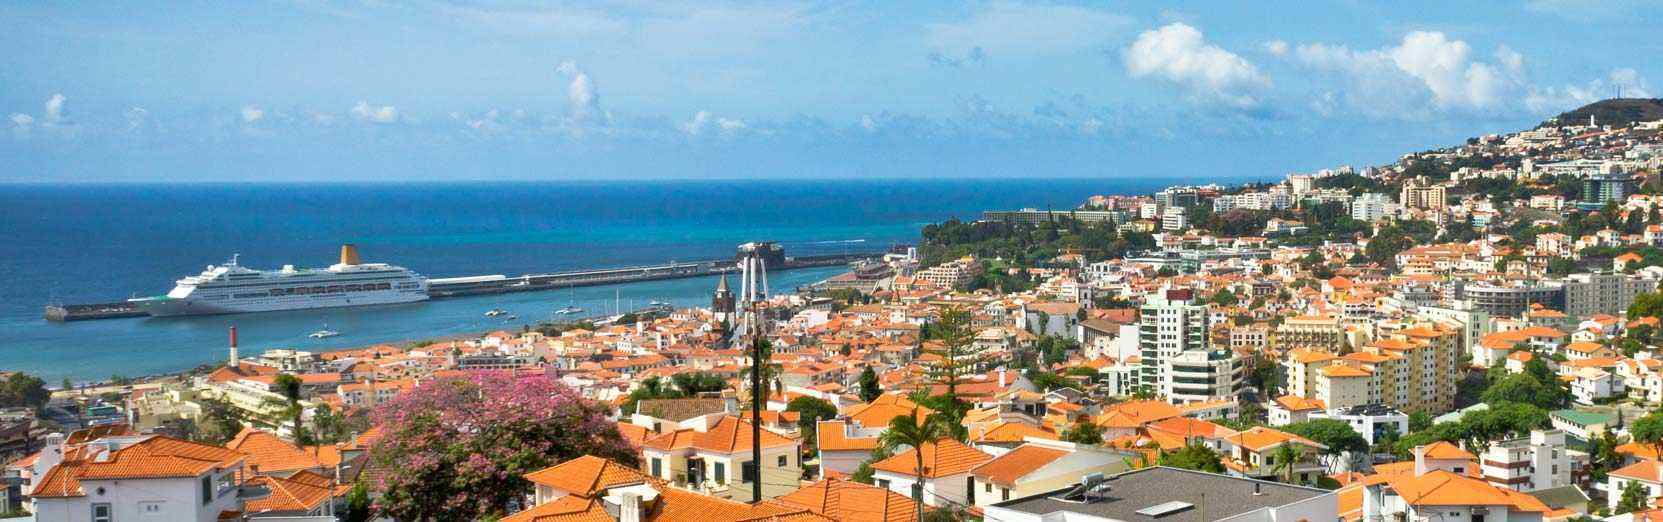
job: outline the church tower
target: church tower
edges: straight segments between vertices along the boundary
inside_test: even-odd
[[[711,309],[716,319],[726,327],[731,324],[734,317],[735,307],[735,298],[729,287],[728,275],[724,272],[714,293],[712,299]]]

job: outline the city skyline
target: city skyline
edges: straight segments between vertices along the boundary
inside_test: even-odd
[[[6,5],[0,40],[11,50],[0,70],[4,181],[243,181],[1032,176],[1268,177],[1335,166],[1386,163],[1405,151],[1448,145],[1470,136],[1514,131],[1602,97],[1657,97],[1658,66],[1640,58],[1659,50],[1642,29],[1656,16],[1639,2],[1595,3],[1545,1],[1444,6],[1428,3],[1382,7],[1347,4],[1270,8],[1204,4],[1165,8],[1138,5],[1002,2],[912,4],[898,9],[862,3],[604,3],[561,5],[453,2],[264,2],[233,6]]]

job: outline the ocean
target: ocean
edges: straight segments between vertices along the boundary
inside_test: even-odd
[[[226,327],[236,324],[244,355],[282,347],[318,351],[492,330],[550,318],[552,310],[571,304],[597,315],[658,300],[681,306],[706,306],[716,280],[703,278],[440,300],[410,305],[201,317],[120,319],[54,324],[41,318],[45,304],[101,302],[166,293],[177,279],[239,254],[242,265],[269,270],[283,265],[326,266],[336,260],[340,243],[356,243],[365,261],[399,264],[430,277],[529,273],[728,258],[738,243],[756,240],[780,241],[789,256],[876,251],[895,245],[917,243],[922,226],[950,218],[975,219],[985,210],[1029,207],[1067,209],[1094,194],[1146,193],[1183,180],[1137,178],[1133,179],[675,181],[501,182],[402,184],[150,184],[0,185],[0,370],[33,372],[53,383],[176,372],[226,357]],[[769,275],[774,287],[789,288],[825,279],[842,269],[821,267]],[[482,315],[493,307],[509,310],[520,318],[509,322]],[[343,334],[323,341],[306,337],[325,326]]]

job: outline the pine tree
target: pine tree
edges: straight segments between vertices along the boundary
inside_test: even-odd
[[[973,344],[973,334],[970,329],[970,314],[963,309],[945,309],[931,331],[933,343],[927,341],[924,351],[939,356],[940,360],[931,363],[927,369],[927,375],[934,384],[945,386],[943,413],[962,439],[964,430],[961,423],[966,408],[956,393],[958,380],[981,370],[984,362],[980,349]]]

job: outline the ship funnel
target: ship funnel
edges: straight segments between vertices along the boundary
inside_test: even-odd
[[[343,244],[340,253],[340,264],[345,265],[357,265],[361,263],[355,244]]]

